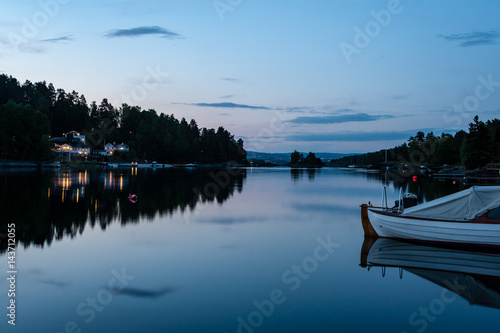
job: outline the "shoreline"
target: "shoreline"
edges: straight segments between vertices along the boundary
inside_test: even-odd
[[[77,162],[45,162],[23,161],[0,161],[0,170],[5,169],[55,169],[78,168],[92,168],[115,169],[137,168],[144,169],[160,169],[177,168],[190,169],[215,168],[219,169],[226,168],[238,168],[247,167],[250,165],[244,164],[238,164],[229,162],[221,163],[194,164],[192,163],[179,164],[159,163],[142,163],[122,162],[118,163],[108,162]]]

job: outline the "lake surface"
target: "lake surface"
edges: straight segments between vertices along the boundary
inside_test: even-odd
[[[11,223],[16,223],[16,327],[7,324],[8,289],[6,241],[2,238],[0,297],[3,310],[0,328],[2,332],[354,332],[497,332],[500,325],[499,279],[470,273],[467,266],[460,275],[410,267],[415,262],[428,263],[427,255],[441,250],[409,244],[371,244],[365,241],[360,219],[360,203],[380,205],[383,185],[387,184],[389,202],[396,200],[401,185],[425,201],[464,189],[465,185],[422,178],[394,181],[376,173],[345,169],[293,170],[286,168],[250,168],[241,170],[118,170],[0,171],[0,212],[2,232]],[[373,248],[392,249],[389,255],[409,259],[404,270],[377,261]],[[451,250],[459,265],[474,253]],[[492,253],[489,270],[500,270],[500,260]],[[129,194],[137,194],[136,204],[128,200]],[[453,284],[459,296],[443,286]]]

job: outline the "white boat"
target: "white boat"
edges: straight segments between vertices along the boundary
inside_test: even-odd
[[[362,221],[366,236],[370,236],[400,239],[411,239],[425,241],[468,244],[500,246],[500,186],[485,187],[475,186],[468,189],[434,200],[408,208],[385,208],[362,205]]]

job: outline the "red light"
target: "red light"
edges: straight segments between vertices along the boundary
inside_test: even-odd
[[[413,176],[413,181],[416,182],[417,180],[417,176]]]

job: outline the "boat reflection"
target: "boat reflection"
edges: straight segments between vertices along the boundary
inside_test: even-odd
[[[369,269],[373,267],[382,267],[383,276],[387,267],[399,268],[401,278],[404,270],[442,286],[467,300],[472,305],[478,305],[500,309],[500,251],[487,248],[463,248],[439,247],[422,243],[413,243],[379,238],[377,239],[366,237],[361,252],[361,266]]]

